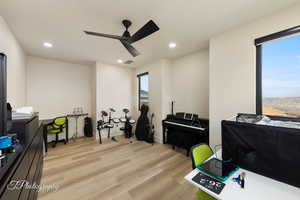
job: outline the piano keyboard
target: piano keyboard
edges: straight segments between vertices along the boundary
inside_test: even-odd
[[[163,122],[167,124],[177,125],[178,126],[190,128],[198,130],[205,131],[205,128],[193,126],[183,124],[179,123],[172,122],[168,121]]]

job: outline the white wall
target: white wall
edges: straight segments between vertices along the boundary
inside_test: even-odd
[[[211,38],[210,43],[210,79],[210,95],[209,99],[210,109],[210,142],[212,146],[221,143],[221,120],[229,118],[239,112],[247,112],[254,113],[256,108],[256,99],[255,101],[256,91],[255,89],[256,85],[256,71],[254,39],[263,36],[289,28],[300,24],[300,4],[291,8],[286,9],[271,16],[262,18],[247,25],[242,26]]]
[[[207,118],[209,117],[209,50],[203,50],[172,61],[172,99],[175,101],[174,112],[186,112],[199,114],[200,117]]]
[[[108,108],[113,108],[118,112],[113,113],[113,117],[119,118],[124,116],[123,109],[127,108],[132,111],[132,96],[133,92],[132,87],[132,79],[131,79],[133,71],[132,69],[124,67],[114,66],[97,62],[96,67],[96,101],[97,119],[98,121],[101,117],[100,111],[104,110],[108,112]],[[119,124],[119,127],[115,127],[111,132],[111,136],[123,134],[118,130],[124,124]],[[104,130],[102,136],[104,139],[108,131]],[[98,133],[96,137],[98,138]]]
[[[7,99],[11,104],[13,108],[24,106],[26,103],[26,94],[27,96],[26,89],[26,55],[10,30],[4,19],[0,15],[0,52],[1,52],[7,55]]]
[[[58,61],[29,56],[28,58],[27,73],[28,78],[27,85],[27,89],[28,93],[27,98],[27,104],[34,107],[35,110],[39,112],[40,116],[40,119],[51,119],[55,117],[72,113],[74,107],[83,107],[84,112],[88,112],[91,117],[92,105],[92,66],[74,64]],[[69,124],[69,138],[73,135],[75,128],[75,119],[70,119]],[[79,136],[83,136],[83,120],[82,117],[79,121]]]
[[[96,103],[97,91],[97,76],[96,63],[92,66],[91,67],[92,73],[91,77],[92,91],[91,95],[92,99],[92,109],[91,113],[93,122],[92,121],[94,136],[96,136],[97,132],[97,107]]]
[[[202,117],[208,118],[209,103],[209,80],[208,82],[209,74],[208,75],[209,68],[209,59],[208,50],[203,50],[171,61],[164,59],[157,61],[148,65],[136,68],[133,77],[135,97],[134,98],[134,104],[135,118],[138,118],[139,114],[138,109],[138,84],[137,75],[142,73],[149,72],[149,105],[150,109],[149,114],[154,113],[155,115],[154,121],[155,129],[155,140],[158,142],[162,142],[162,120],[165,119],[166,115],[171,113],[171,102],[172,100],[176,101],[175,106],[175,112],[183,111],[185,112],[198,113]]]
[[[170,113],[171,103],[171,80],[170,61],[163,59],[156,62],[140,67],[136,68],[133,76],[134,86],[134,112],[135,112],[134,116],[137,120],[140,114],[138,110],[138,82],[137,75],[142,73],[149,72],[149,118],[152,113],[156,114],[154,118],[155,134],[155,140],[158,142],[162,142],[162,127],[161,123],[168,113]]]

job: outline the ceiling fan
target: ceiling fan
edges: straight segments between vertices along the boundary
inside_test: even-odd
[[[143,39],[148,36],[159,30],[159,27],[151,20],[148,22],[134,34],[133,33],[132,37],[128,30],[132,23],[131,21],[126,19],[127,20],[123,20],[122,22],[126,29],[122,36],[114,35],[99,33],[95,32],[85,31],[84,32],[89,35],[104,37],[114,39],[118,39],[134,58],[140,54],[131,44],[142,39]]]

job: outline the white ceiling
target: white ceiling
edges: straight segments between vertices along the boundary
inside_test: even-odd
[[[63,60],[78,63],[90,63],[96,61],[101,61],[106,63],[115,64],[117,59],[128,60],[135,60],[135,67],[162,58],[172,58],[184,55],[208,47],[208,41],[211,36],[239,25],[272,13],[278,10],[292,5],[298,0],[0,0],[0,15],[4,17],[24,49],[30,55]],[[143,40],[134,43],[135,47],[143,54],[134,59],[122,45],[119,41],[110,39],[87,36],[81,31],[86,30],[121,35],[125,29],[120,22],[126,18],[130,19],[133,23],[129,31],[133,33],[150,19],[154,20],[159,26],[161,30]],[[176,49],[170,50],[167,44],[173,40],[178,44]],[[45,41],[53,43],[54,47],[48,50],[42,46]]]

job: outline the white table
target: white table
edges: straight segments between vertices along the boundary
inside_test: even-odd
[[[243,169],[238,170],[236,173],[225,182],[225,186],[221,193],[218,195],[208,190],[204,187],[198,184],[191,179],[201,171],[196,168],[184,177],[185,179],[200,189],[206,192],[217,199],[222,200],[266,200],[270,199],[271,200],[300,200],[300,188],[295,187],[275,180]],[[242,172],[246,172],[245,183],[245,188],[243,189],[236,183],[232,181],[232,177],[236,177]],[[218,154],[221,152],[217,152]]]
[[[78,121],[79,117],[88,116],[88,113],[77,113],[73,114],[68,114],[67,117],[72,118],[72,117],[75,118],[76,121],[75,122],[76,125],[75,132],[72,137],[73,140],[75,141],[78,135]]]

